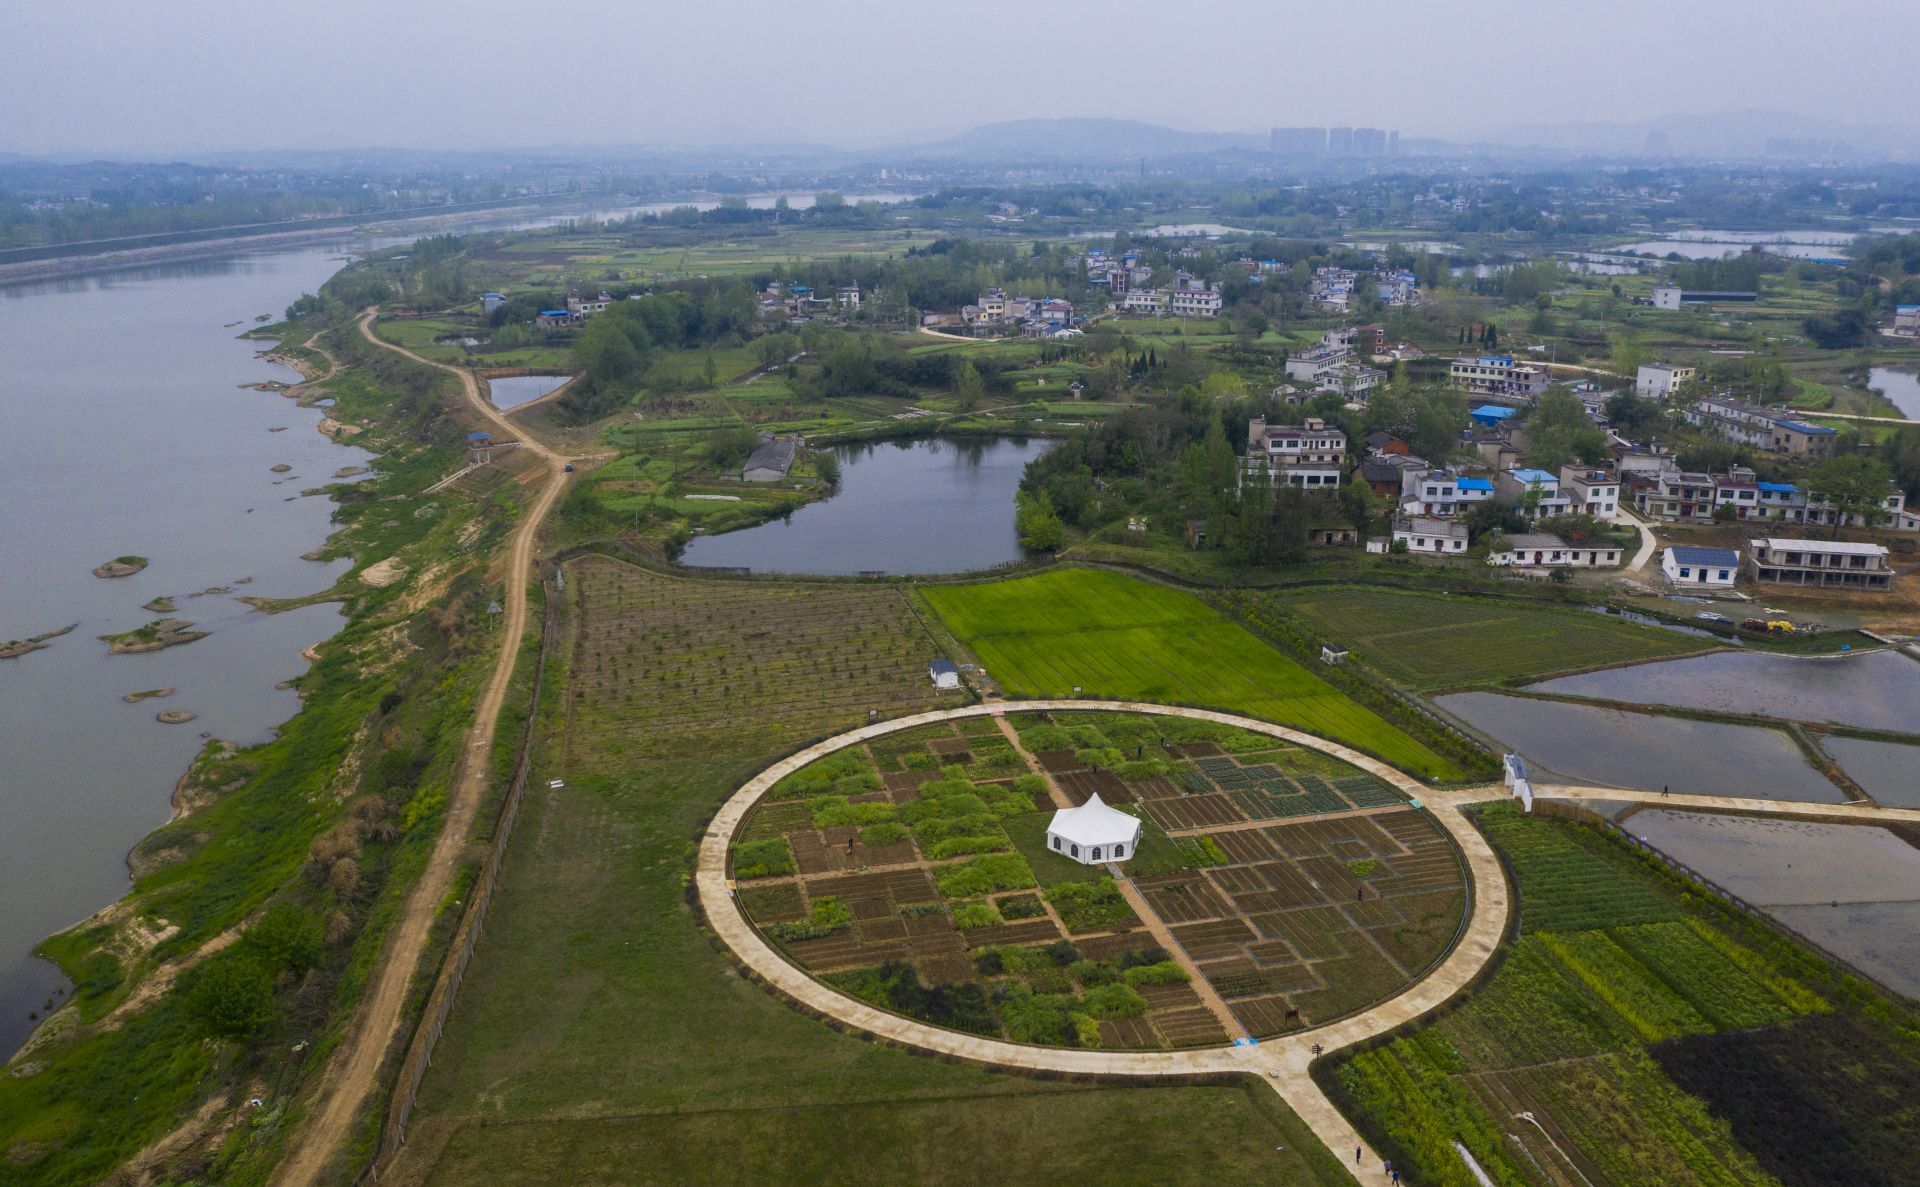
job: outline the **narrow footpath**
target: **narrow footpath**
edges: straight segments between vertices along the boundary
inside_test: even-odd
[[[445,817],[425,867],[391,927],[363,1001],[322,1077],[304,1127],[289,1143],[289,1155],[274,1180],[283,1187],[311,1187],[351,1146],[363,1109],[381,1095],[380,1066],[400,1036],[410,987],[422,969],[432,923],[453,885],[459,860],[491,778],[489,755],[528,619],[528,586],[537,534],[566,486],[564,468],[571,461],[516,428],[484,399],[479,383],[468,370],[435,362],[379,338],[372,330],[375,308],[366,309],[358,320],[359,332],[373,345],[458,376],[471,411],[515,437],[547,464],[548,473],[511,539],[505,570],[504,614],[495,662],[475,705],[474,716],[448,796]]]

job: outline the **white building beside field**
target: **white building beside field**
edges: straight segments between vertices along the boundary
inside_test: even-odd
[[[1141,827],[1140,819],[1107,806],[1096,793],[1080,806],[1056,811],[1047,830],[1049,848],[1083,864],[1092,865],[1104,862],[1125,860],[1135,852]]]

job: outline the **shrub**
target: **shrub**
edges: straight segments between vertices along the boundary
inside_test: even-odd
[[[1156,946],[1147,948],[1130,950],[1120,959],[1120,966],[1123,970],[1142,966],[1166,963],[1171,959],[1170,955],[1165,949]]]
[[[1081,1003],[1086,1013],[1095,1019],[1110,1020],[1137,1017],[1146,1012],[1147,1006],[1146,1000],[1127,983],[1109,983],[1090,988],[1084,996]]]
[[[1044,950],[1047,956],[1056,966],[1067,967],[1081,959],[1081,953],[1070,940],[1062,939],[1051,942]]]
[[[937,874],[936,883],[941,893],[950,899],[977,897],[997,891],[1023,889],[1033,886],[1036,880],[1024,857],[1015,852],[977,856],[961,864],[945,868]]]
[[[1185,983],[1191,980],[1188,973],[1177,961],[1163,960],[1155,963],[1138,965],[1125,969],[1122,975],[1126,984],[1137,987]]]
[[[931,753],[921,752],[917,752],[904,755],[903,762],[908,771],[928,771],[940,769],[941,764],[939,758]]]
[[[1082,1032],[1071,1016],[1076,999],[1064,994],[1037,994],[1023,984],[1011,983],[1002,987],[995,997],[995,1004],[1009,1036],[1016,1041],[1061,1046],[1082,1046]]]
[[[1091,882],[1066,882],[1055,885],[1044,892],[1070,933],[1102,930],[1134,917],[1133,912],[1122,896],[1116,883],[1108,876]]]
[[[999,912],[991,902],[972,902],[958,905],[953,912],[953,920],[956,927],[962,930],[998,925],[1004,921]]]
[[[209,959],[190,978],[184,990],[184,1004],[187,1017],[200,1032],[213,1038],[241,1040],[251,1037],[274,1018],[273,976],[251,953],[236,951]]]
[[[739,880],[793,874],[796,868],[789,846],[784,838],[775,837],[736,843],[733,847],[734,874]]]
[[[293,904],[280,904],[268,910],[241,938],[240,948],[253,956],[262,967],[274,973],[284,970],[302,972],[314,966],[320,955],[323,944],[322,923],[316,916]]]
[[[860,840],[863,844],[876,847],[896,844],[907,837],[907,831],[903,825],[888,821],[865,826],[860,833]]]
[[[811,923],[824,933],[829,932],[850,924],[853,918],[851,910],[834,896],[823,896],[812,901],[811,910]]]
[[[984,834],[980,835],[949,837],[932,845],[930,856],[936,860],[965,855],[1000,852],[1010,848],[1011,843],[1004,834]]]
[[[971,981],[946,984],[931,989],[923,985],[912,965],[901,962],[890,962],[880,967],[827,975],[826,982],[868,1002],[932,1024],[974,1033],[992,1035],[1000,1029],[982,987]]]
[[[842,794],[809,797],[806,802],[811,814],[814,827],[821,828],[844,826],[860,826],[894,820],[895,808],[891,803],[883,801],[852,803]]]
[[[1082,959],[1073,963],[1069,969],[1075,980],[1083,986],[1090,987],[1109,984],[1118,979],[1121,974],[1106,962]]]
[[[1034,918],[1045,914],[1045,909],[1040,899],[1034,895],[1019,895],[998,900],[997,906],[1003,917],[1009,920]]]

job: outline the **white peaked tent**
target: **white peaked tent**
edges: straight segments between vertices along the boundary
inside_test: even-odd
[[[1072,859],[1088,865],[1124,860],[1132,856],[1136,848],[1141,827],[1139,819],[1106,805],[1096,793],[1078,807],[1057,810],[1047,830],[1049,848]]]

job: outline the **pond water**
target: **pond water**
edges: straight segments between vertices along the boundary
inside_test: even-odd
[[[1876,800],[1888,806],[1920,808],[1920,746],[1841,737],[1825,737],[1819,743],[1861,788]]]
[[[1702,229],[1669,232],[1660,239],[1624,244],[1611,250],[1663,257],[1673,253],[1688,259],[1722,258],[1744,252],[1758,246],[1771,253],[1798,258],[1839,258],[1847,256],[1847,247],[1859,236],[1854,232],[1822,230],[1740,231]]]
[[[1670,787],[1675,792],[1837,803],[1844,799],[1839,790],[1811,767],[1785,733],[1763,728],[1671,718],[1494,693],[1472,692],[1438,697],[1435,704],[1524,756],[1542,776],[1555,774],[1576,782],[1650,790]]]
[[[530,375],[490,379],[488,385],[493,405],[502,410],[514,408],[548,394],[567,382],[571,376],[546,376]]]
[[[1920,419],[1920,372],[1893,368],[1877,367],[1871,369],[1867,386],[1883,395],[1898,408],[1902,416],[1912,419]]]
[[[1723,652],[1562,677],[1528,687],[1543,692],[1816,722],[1828,722],[1896,732],[1920,732],[1920,662],[1891,649],[1843,656],[1803,657],[1753,652]]]
[[[1023,559],[1014,527],[1013,497],[1027,463],[1051,449],[1055,442],[1029,439],[934,438],[835,447],[842,473],[839,492],[824,501],[804,507],[784,519],[725,534],[695,538],[679,559],[685,565],[747,568],[754,571],[837,575],[946,573],[989,568]]]
[[[1634,813],[1622,827],[1902,994],[1920,997],[1920,852],[1885,828],[1866,825],[1841,825],[1657,810]]]

